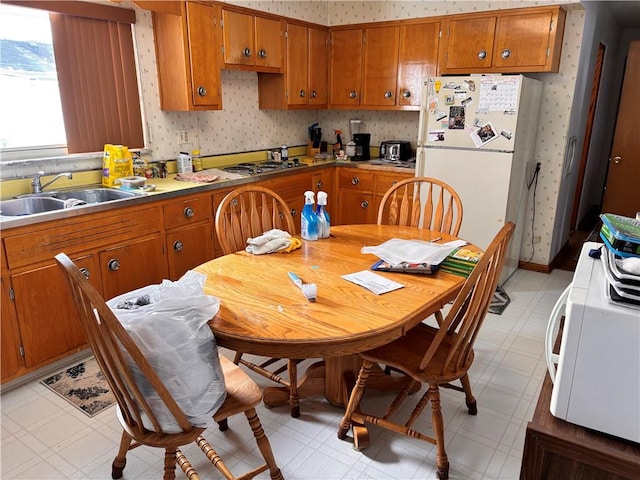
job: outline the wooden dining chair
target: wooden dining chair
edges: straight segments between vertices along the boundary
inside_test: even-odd
[[[202,435],[205,429],[191,425],[187,417],[131,337],[99,294],[67,255],[60,253],[55,258],[61,268],[66,274],[80,319],[91,349],[117,401],[116,413],[123,429],[119,450],[112,464],[112,478],[117,479],[122,477],[128,451],[141,445],[164,448],[164,480],[175,479],[175,465],[179,465],[189,480],[198,480],[197,472],[179,448],[192,442],[197,444],[212,464],[229,480],[236,478],[213,448]],[[268,469],[272,480],[282,480],[283,476],[277,465],[269,442],[255,409],[262,399],[262,391],[241,369],[220,355],[226,390],[226,399],[213,416],[222,431],[228,428],[227,418],[237,414],[245,414],[265,463],[242,475],[241,478],[252,478]],[[164,431],[156,412],[162,411],[170,416],[181,429],[177,434]],[[152,388],[160,399],[149,402],[148,397]],[[153,426],[152,431],[143,425],[144,415]],[[146,380],[147,385],[139,385],[140,375]]]
[[[484,253],[481,259],[464,284],[442,324],[439,328],[420,323],[395,341],[375,349],[360,353],[363,363],[338,430],[338,438],[347,439],[347,433],[353,425],[354,447],[359,450],[366,448],[369,443],[368,433],[365,422],[417,439],[436,445],[436,462],[438,479],[448,479],[449,464],[445,449],[444,434],[444,423],[440,402],[440,386],[455,380],[469,383],[467,373],[474,359],[473,346],[489,307],[501,272],[505,254],[515,226],[510,221],[502,228]],[[360,404],[372,368],[379,363],[389,365],[405,374],[411,380],[396,397],[381,417],[360,411]],[[423,396],[417,401],[406,422],[392,420],[393,416],[409,397],[410,392],[423,385],[429,386]],[[429,402],[431,402],[433,436],[429,436],[412,427]]]
[[[286,203],[278,194],[267,188],[253,185],[247,185],[236,189],[225,196],[217,208],[215,220],[216,234],[224,255],[234,253],[245,249],[248,238],[255,238],[267,231],[275,228],[283,230],[295,236],[296,230],[291,211]],[[241,364],[264,377],[288,389],[291,416],[295,418],[300,416],[298,389],[297,365],[301,359],[267,358],[258,364],[243,358],[243,352],[236,352],[234,363]],[[281,376],[286,370],[288,379]]]
[[[448,184],[440,180],[429,177],[413,177],[398,182],[390,187],[382,198],[378,211],[377,224],[413,226],[457,236],[461,225],[463,214],[463,208],[461,200],[456,191]]]

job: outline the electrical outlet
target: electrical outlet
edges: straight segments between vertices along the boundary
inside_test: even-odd
[[[537,244],[541,242],[541,237],[539,236],[533,236],[532,241],[533,244]]]
[[[188,130],[184,129],[180,129],[182,130],[177,130],[177,143],[180,145],[188,144],[189,143],[189,139]]]

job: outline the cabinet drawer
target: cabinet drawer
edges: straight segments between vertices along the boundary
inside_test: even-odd
[[[409,173],[378,173],[376,176],[376,194],[381,197],[394,185],[400,181],[414,176],[414,170],[408,170]]]
[[[341,189],[345,188],[363,191],[373,192],[374,188],[374,174],[361,169],[345,168],[340,168],[338,171],[338,188]]]
[[[189,199],[166,204],[163,207],[164,224],[166,229],[170,229],[196,223],[200,221],[213,219],[213,210],[210,196],[206,195],[195,197]]]
[[[68,220],[43,224],[24,234],[3,238],[8,266],[12,269],[45,261],[50,261],[56,254],[63,252],[71,256],[80,252],[122,243],[162,231],[162,221],[159,207],[139,209],[115,210],[107,215],[87,215]]]

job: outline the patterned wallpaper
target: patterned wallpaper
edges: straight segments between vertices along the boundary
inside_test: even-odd
[[[258,109],[257,73],[225,70],[222,74],[223,110],[207,112],[168,112],[160,111],[151,19],[150,12],[139,10],[136,26],[143,106],[146,118],[149,145],[154,159],[173,159],[181,149],[200,148],[203,154],[209,155],[267,149],[282,145],[302,145],[306,143],[306,127],[317,121],[323,130],[323,139],[333,142],[335,128],[348,133],[349,118],[363,119],[364,131],[371,132],[371,142],[374,146],[386,139],[408,139],[415,146],[418,128],[418,112],[350,111],[271,111]],[[542,166],[533,203],[533,191],[529,192],[527,219],[520,259],[546,265],[550,262],[551,238],[564,159],[566,136],[576,80],[577,67],[584,23],[584,12],[578,3],[571,3],[567,16],[560,70],[558,74],[540,74],[535,76],[545,82],[535,156]],[[422,17],[477,11],[534,6],[562,2],[552,1],[407,1],[231,1],[230,3],[316,23],[332,25]],[[177,129],[188,130],[190,145],[182,146],[177,143]],[[541,236],[541,242],[532,246],[531,219],[535,221],[533,236]]]

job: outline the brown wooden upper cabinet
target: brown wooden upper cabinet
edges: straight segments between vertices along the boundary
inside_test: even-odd
[[[361,106],[387,107],[396,105],[399,40],[399,26],[377,26],[364,29],[363,44],[364,48],[362,98]]]
[[[222,108],[221,85],[220,81],[219,34],[218,18],[219,7],[214,4],[204,4],[192,2],[136,2],[143,8],[147,8],[153,11],[153,25],[158,75],[161,109],[182,111],[199,110],[213,110]]]
[[[224,68],[233,69],[249,70],[261,72],[282,73],[283,69],[284,34],[284,19],[271,18],[233,10],[222,7],[222,24],[223,58]]]
[[[443,45],[440,51],[439,66],[441,74],[492,73],[558,72],[566,12],[561,6],[550,6],[459,15],[445,19]]]
[[[286,58],[284,75],[260,73],[258,78],[259,88],[259,109],[297,109],[326,108],[328,99],[328,28],[311,26],[300,23],[288,22],[286,33]]]
[[[440,31],[441,25],[439,21],[408,23],[399,26],[399,35],[398,72],[396,104],[404,109],[419,109],[422,78],[437,75],[437,62],[440,39]]]
[[[333,30],[330,35],[330,61],[329,102],[331,108],[340,107],[352,108],[361,104],[362,67],[363,47],[363,31],[360,27],[355,29]]]

